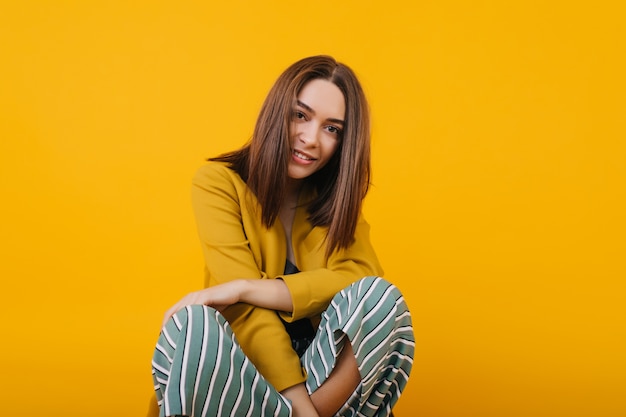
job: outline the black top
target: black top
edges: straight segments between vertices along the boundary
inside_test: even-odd
[[[315,331],[309,318],[300,319],[290,323],[286,322],[281,318],[286,330],[290,336],[293,349],[297,352],[298,356],[302,356],[312,341],[315,336]],[[300,272],[296,266],[287,259],[285,264],[284,275],[294,274]]]

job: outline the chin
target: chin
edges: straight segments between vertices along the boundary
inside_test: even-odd
[[[306,171],[295,169],[297,170],[290,170],[292,169],[288,170],[288,177],[295,180],[301,180],[307,178],[312,175],[315,171],[310,171],[306,170]]]
[[[303,180],[309,177],[311,175],[294,175],[288,174],[288,178],[292,180],[298,181]]]

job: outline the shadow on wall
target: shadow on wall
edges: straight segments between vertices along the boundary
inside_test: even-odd
[[[158,417],[159,415],[159,409],[155,395],[152,395],[150,399],[148,407],[148,411],[146,417]]]

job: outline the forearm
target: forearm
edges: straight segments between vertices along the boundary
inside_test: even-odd
[[[310,398],[320,417],[334,416],[341,407],[356,389],[361,381],[361,378],[353,351],[352,346],[346,342],[343,350],[339,355],[335,366],[328,378],[316,391],[311,394]]]
[[[294,417],[320,417],[304,385],[305,384],[298,384],[282,391],[281,394],[286,398],[291,401]]]
[[[293,403],[294,416],[309,416],[330,417],[336,414],[341,407],[348,399],[358,386],[361,380],[361,378],[351,345],[348,342],[338,357],[335,367],[328,378],[314,393],[309,396],[304,384],[298,384],[280,392]]]
[[[209,306],[221,311],[230,306],[239,303],[244,303],[269,310],[289,312],[293,312],[293,305],[290,293],[286,285],[282,280],[276,279],[238,279],[188,294],[166,312],[164,319],[163,324],[178,311],[186,306],[196,304],[201,304]]]
[[[293,305],[291,295],[285,283],[280,279],[249,279],[240,281],[240,294],[239,301],[256,306],[277,311],[293,312]]]

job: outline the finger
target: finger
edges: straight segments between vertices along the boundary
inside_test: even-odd
[[[165,313],[162,325],[162,327],[166,327],[165,326],[169,320],[173,317],[173,315],[177,313],[183,306],[180,306],[180,302],[171,307],[166,313]]]

